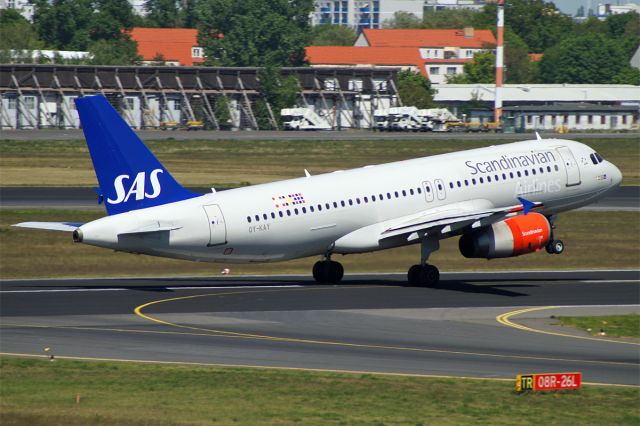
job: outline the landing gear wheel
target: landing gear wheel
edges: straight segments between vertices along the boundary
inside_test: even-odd
[[[409,270],[407,276],[409,285],[414,286],[433,286],[437,284],[439,280],[439,270],[435,266],[426,264],[428,265],[413,265]]]
[[[422,269],[423,269],[421,265],[413,265],[409,270],[407,276],[409,285],[412,286],[419,286],[421,282],[421,277]]]
[[[423,286],[433,286],[437,284],[439,280],[439,272],[438,268],[432,265],[424,265],[421,275],[421,282]]]
[[[318,283],[326,283],[335,284],[339,283],[342,279],[344,274],[344,269],[342,265],[338,262],[326,260],[316,262],[313,267],[312,272],[314,280]]]
[[[561,254],[564,250],[564,244],[562,240],[551,240],[546,246],[546,251],[550,254]]]

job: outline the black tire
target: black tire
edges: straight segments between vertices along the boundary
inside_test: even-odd
[[[563,253],[565,247],[563,241],[561,240],[551,240],[545,247],[547,253],[552,254],[559,254]]]
[[[421,284],[424,286],[435,286],[439,281],[439,272],[438,268],[432,265],[425,265],[422,269],[420,276],[421,280]]]
[[[563,241],[561,240],[556,240],[554,241],[553,242],[553,250],[554,254],[559,254],[563,253],[565,247]]]
[[[340,282],[344,275],[344,269],[342,265],[338,262],[330,261],[328,267],[327,281],[332,284],[336,284]]]
[[[312,269],[312,274],[315,281],[319,284],[326,282],[325,273],[324,263],[323,261],[319,261],[314,264],[314,265]]]
[[[421,265],[413,265],[408,271],[407,277],[409,286],[419,286],[421,283],[421,277],[422,269],[423,269]]]
[[[312,274],[315,281],[319,284],[335,284],[339,283],[342,279],[344,275],[344,269],[342,265],[338,262],[332,261],[319,261],[314,264],[312,271]]]

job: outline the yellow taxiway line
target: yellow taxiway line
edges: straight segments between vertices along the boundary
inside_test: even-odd
[[[546,361],[564,362],[607,365],[636,365],[635,363],[557,358],[517,355],[506,355],[489,353],[457,351],[409,347],[358,343],[352,343],[336,341],[304,339],[228,331],[224,330],[192,326],[174,323],[143,313],[146,308],[164,303],[208,297],[219,297],[231,295],[284,291],[286,290],[254,290],[248,291],[203,294],[162,299],[140,305],[134,309],[134,313],[142,318],[158,324],[199,333],[211,333],[211,336],[221,336],[238,337],[250,339],[295,343],[332,346],[389,350],[413,352],[434,353],[492,358],[516,359]],[[288,289],[285,291],[312,291],[325,290],[321,288],[298,288],[294,289]]]
[[[567,308],[567,306],[545,306],[541,307],[537,307],[527,308],[509,312],[496,316],[496,321],[501,324],[510,327],[530,332],[549,335],[571,338],[594,341],[610,343],[622,344],[640,346],[640,343],[620,340],[607,339],[594,337],[580,336],[556,332],[537,329],[513,322],[511,318],[515,316],[524,314],[526,313],[552,309]]]

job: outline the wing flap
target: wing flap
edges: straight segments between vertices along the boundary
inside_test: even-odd
[[[380,235],[380,240],[405,235],[409,241],[422,237],[432,232],[449,233],[459,230],[468,226],[475,228],[481,226],[486,226],[522,212],[528,213],[530,210],[542,207],[542,203],[528,202],[506,207],[494,208],[488,200],[474,200],[447,205],[439,210],[433,209],[405,218],[386,229]]]

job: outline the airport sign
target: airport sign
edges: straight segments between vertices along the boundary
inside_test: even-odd
[[[580,389],[582,382],[582,376],[580,372],[572,372],[568,373],[555,373],[535,374],[517,375],[516,380],[516,391],[519,392],[531,391],[536,392],[541,391],[564,390],[569,390]]]

